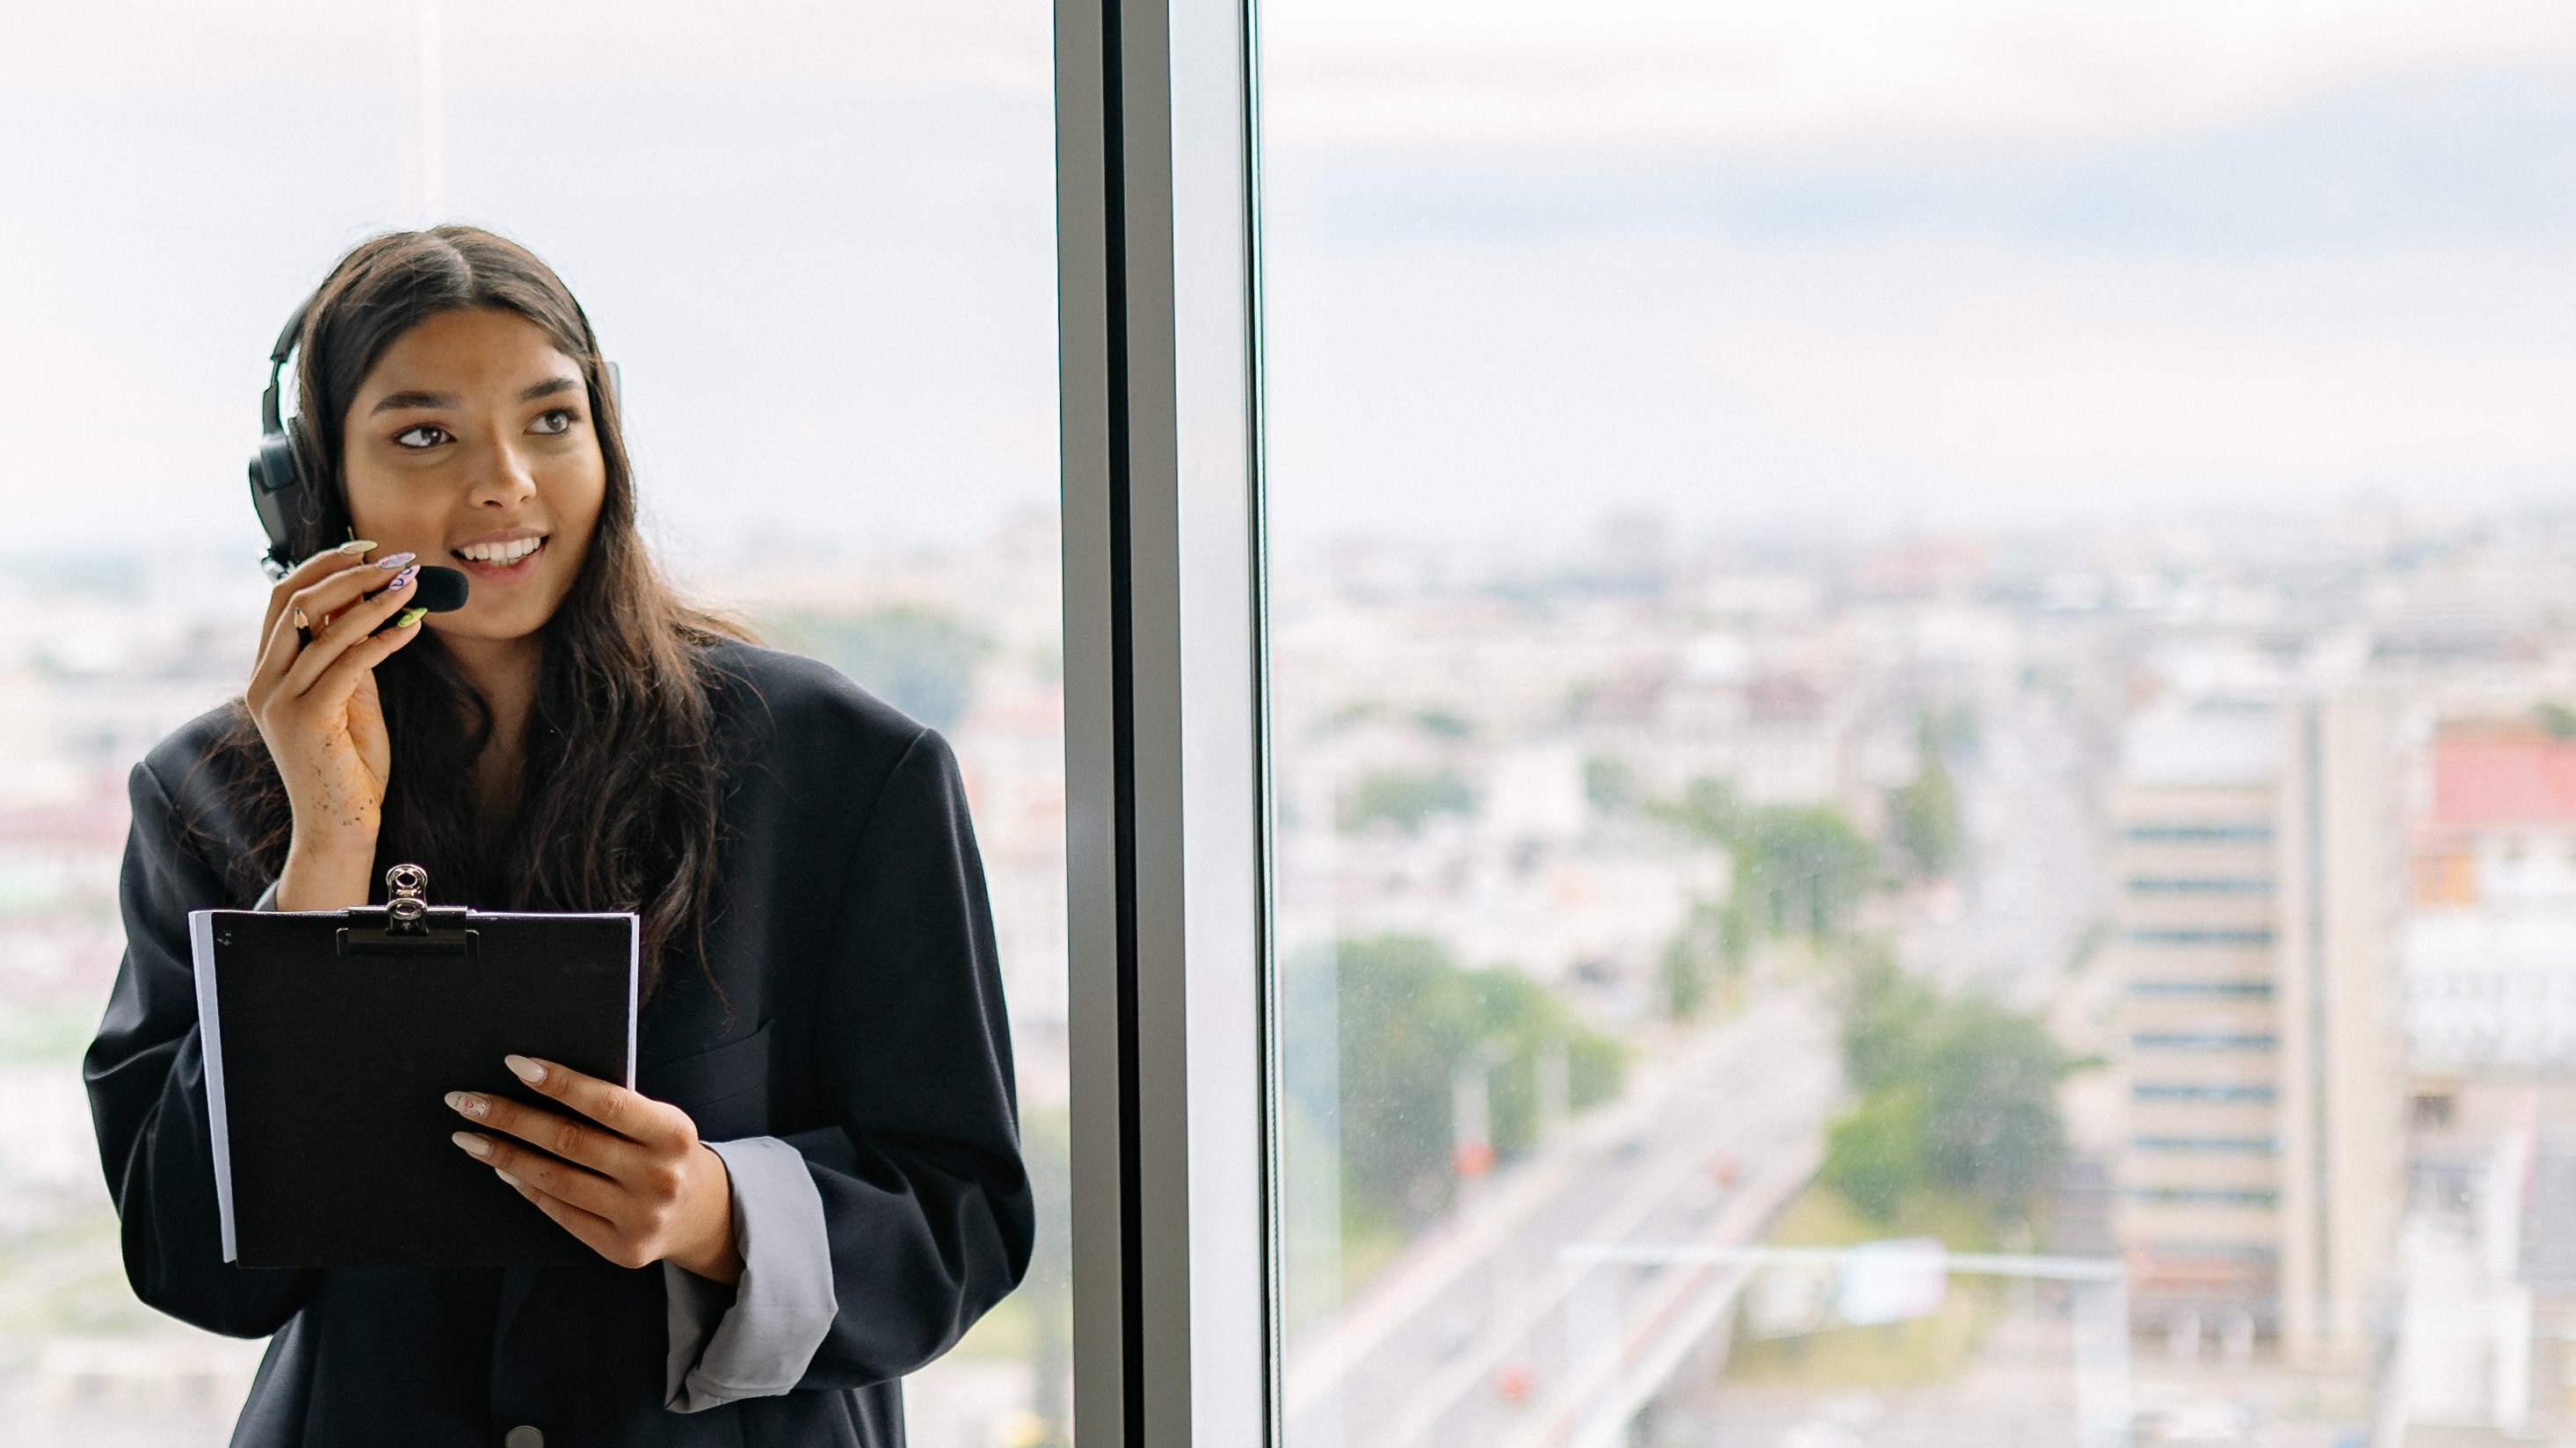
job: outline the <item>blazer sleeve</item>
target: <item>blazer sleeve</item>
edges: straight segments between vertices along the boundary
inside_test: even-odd
[[[902,754],[863,824],[834,939],[812,998],[815,1075],[837,1126],[784,1135],[814,1177],[828,1230],[835,1311],[798,1387],[843,1388],[885,1381],[915,1370],[951,1346],[984,1312],[1016,1286],[1026,1270],[1034,1234],[1033,1201],[1019,1152],[1011,1053],[986,889],[957,768],[944,741],[925,729]]]
[[[190,911],[225,906],[223,885],[209,865],[180,844],[170,795],[147,762],[129,777],[133,819],[119,888],[128,946],[100,1028],[84,1060],[83,1071],[108,1187],[120,1217],[123,1258],[129,1282],[143,1303],[209,1331],[244,1337],[273,1334],[309,1299],[320,1277],[316,1271],[239,1269],[223,1262],[205,1077],[187,922]]]

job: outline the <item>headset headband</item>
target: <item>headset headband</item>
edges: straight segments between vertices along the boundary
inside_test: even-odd
[[[279,334],[269,356],[272,366],[271,376],[262,399],[262,429],[264,434],[282,434],[285,430],[281,415],[281,381],[284,364],[295,348],[312,302],[310,297],[299,303]]]

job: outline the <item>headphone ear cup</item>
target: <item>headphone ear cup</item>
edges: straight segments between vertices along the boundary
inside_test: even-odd
[[[307,513],[304,485],[289,434],[281,432],[264,434],[249,464],[248,477],[254,506],[270,544],[269,560],[280,568],[291,568],[295,561],[290,555],[294,527]]]

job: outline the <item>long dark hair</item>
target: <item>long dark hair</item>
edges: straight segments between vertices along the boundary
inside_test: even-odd
[[[342,477],[343,417],[364,378],[395,339],[429,317],[461,309],[502,308],[533,321],[581,370],[606,475],[605,493],[581,571],[543,633],[539,684],[525,735],[523,779],[515,808],[486,811],[476,793],[474,763],[493,735],[494,715],[430,631],[375,670],[393,758],[373,874],[407,860],[430,870],[433,898],[499,907],[638,911],[646,991],[658,984],[667,948],[702,950],[715,892],[721,782],[706,647],[741,630],[682,601],[656,572],[638,530],[634,482],[607,369],[587,318],[561,278],[526,248],[480,228],[453,225],[377,236],[349,251],[315,293],[300,336],[293,444],[314,505],[296,525],[291,556],[305,557],[353,536]],[[282,867],[292,828],[282,779],[238,702],[229,760],[235,816],[252,837],[251,858],[234,862],[245,878],[272,879]]]

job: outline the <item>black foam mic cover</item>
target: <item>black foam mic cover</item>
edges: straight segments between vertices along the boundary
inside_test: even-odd
[[[468,599],[470,579],[460,570],[434,565],[422,565],[414,582],[414,605],[433,613],[453,611],[462,607]]]

